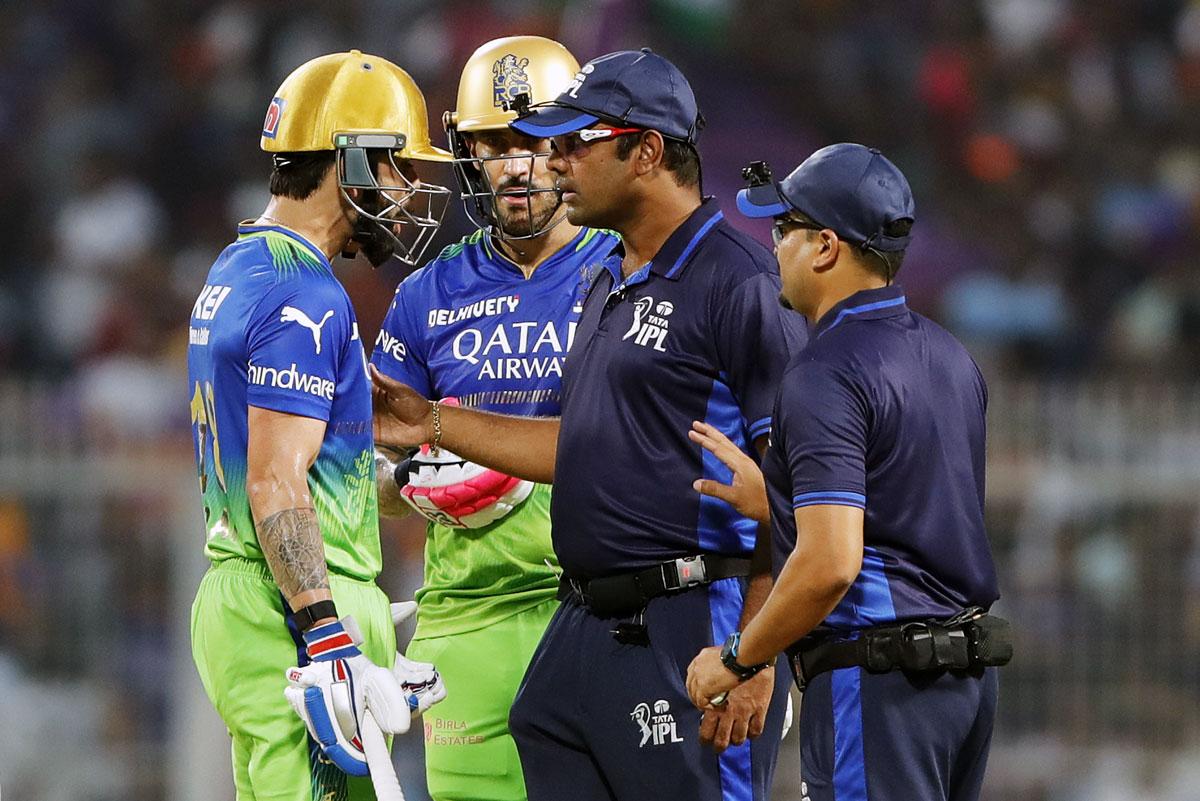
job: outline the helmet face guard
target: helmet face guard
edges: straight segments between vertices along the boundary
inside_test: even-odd
[[[393,255],[404,264],[417,266],[441,225],[451,192],[447,187],[410,180],[405,173],[412,171],[397,161],[397,155],[405,146],[405,136],[401,134],[356,134],[340,133],[334,136],[338,179],[342,195],[357,214],[353,240],[360,243],[364,254],[376,268]],[[382,153],[401,182],[396,185],[380,184],[373,166]],[[350,194],[350,189],[360,190],[358,199]]]
[[[535,197],[549,194],[558,198],[560,193],[556,187],[536,188],[529,184],[519,188],[497,191],[486,169],[488,163],[528,158],[528,175],[532,177],[540,158],[544,164],[550,152],[480,157],[472,156],[469,148],[455,125],[447,121],[446,130],[451,152],[454,156],[453,167],[467,216],[476,227],[489,231],[492,236],[503,241],[516,241],[536,238],[546,233],[562,222],[566,216],[557,203],[553,212],[543,223],[535,225]],[[505,230],[501,222],[499,206],[501,196],[520,199],[524,203],[527,216],[524,231]]]

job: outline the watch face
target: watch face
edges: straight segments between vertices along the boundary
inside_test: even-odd
[[[723,646],[721,653],[721,659],[723,664],[734,672],[740,675],[743,671],[742,666],[736,663],[738,647],[740,640],[740,633],[734,632],[728,637]]]

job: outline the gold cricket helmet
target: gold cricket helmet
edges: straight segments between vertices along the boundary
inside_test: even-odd
[[[335,133],[403,134],[404,143],[398,154],[402,158],[439,162],[452,161],[451,153],[431,145],[426,103],[421,91],[407,72],[383,58],[352,50],[315,58],[298,67],[283,81],[269,105],[262,132],[261,147],[266,152],[299,152],[335,149]]]
[[[467,214],[478,227],[491,230],[500,239],[527,239],[542,235],[565,217],[557,213],[540,225],[534,223],[534,195],[558,191],[550,188],[536,189],[530,186],[506,192],[524,196],[528,212],[528,230],[515,233],[502,230],[497,215],[497,194],[484,167],[486,161],[523,157],[509,155],[481,158],[473,157],[461,134],[504,129],[518,116],[513,104],[543,102],[555,99],[567,86],[579,70],[578,61],[562,44],[540,36],[511,36],[490,41],[478,48],[465,65],[460,80],[455,110],[446,112],[443,119],[454,161],[454,168]],[[548,156],[548,146],[545,152],[528,153],[530,176],[536,159]]]
[[[377,267],[394,254],[405,264],[416,265],[441,225],[450,192],[447,188],[419,180],[407,161],[451,162],[452,154],[431,144],[426,103],[419,88],[407,72],[385,59],[353,50],[314,58],[297,68],[283,81],[269,105],[262,129],[261,148],[273,154],[277,168],[309,152],[335,150],[338,179],[343,196],[358,214],[354,237],[369,260]],[[374,166],[386,157],[400,182],[381,185]]]

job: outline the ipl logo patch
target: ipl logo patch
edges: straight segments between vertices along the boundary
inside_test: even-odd
[[[674,717],[670,712],[669,702],[663,699],[659,699],[653,704],[653,712],[650,705],[644,702],[638,704],[629,716],[638,727],[641,734],[639,749],[652,742],[653,746],[682,742],[682,738],[678,736]]]
[[[284,99],[275,96],[270,103],[263,124],[262,136],[269,139],[274,139],[276,136],[284,105]]]
[[[644,347],[648,346],[659,352],[667,352],[664,345],[669,329],[669,316],[674,310],[674,305],[670,301],[662,300],[656,306],[652,297],[644,296],[636,301],[633,308],[633,322],[623,336],[622,340],[633,338],[635,343]]]
[[[493,64],[493,103],[496,108],[503,108],[505,103],[513,100],[520,94],[532,95],[532,89],[525,69],[529,63],[529,58],[518,59],[514,54],[507,54]]]

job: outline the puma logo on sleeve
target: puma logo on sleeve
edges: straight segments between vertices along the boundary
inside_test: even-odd
[[[327,311],[319,323],[315,323],[301,310],[291,306],[285,306],[282,310],[280,322],[294,322],[311,331],[314,340],[315,352],[318,356],[321,352],[321,332],[324,325],[334,314],[333,310]]]

